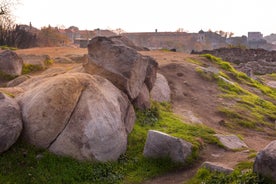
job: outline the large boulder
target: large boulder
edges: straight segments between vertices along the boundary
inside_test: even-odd
[[[1,153],[5,151],[11,147],[17,140],[22,130],[22,123],[20,110],[19,106],[15,100],[0,92],[0,153]]]
[[[159,102],[170,102],[171,100],[171,92],[167,79],[161,74],[157,73],[157,77],[153,87],[151,91],[150,90],[150,95],[152,99],[153,100]]]
[[[60,155],[66,155],[81,160],[91,160],[104,161],[115,160],[126,151],[127,141],[127,136],[131,131],[133,127],[135,119],[135,113],[133,108],[126,95],[107,80],[99,76],[94,76],[82,73],[72,73],[68,74],[63,74],[48,78],[48,80],[43,81],[31,90],[27,90],[23,95],[18,97],[22,110],[22,115],[24,123],[23,138],[32,144],[44,148],[48,148],[50,151]]]
[[[141,110],[149,109],[151,105],[150,98],[150,94],[148,89],[146,85],[144,84],[139,94],[135,100],[133,101],[133,105],[137,108]]]
[[[21,59],[15,52],[8,50],[5,51],[0,53],[0,72],[4,74],[12,76],[16,76],[21,75],[23,63],[22,57]]]
[[[187,157],[191,155],[192,151],[192,144],[183,140],[158,131],[150,130],[148,133],[146,143],[143,152],[144,156],[154,158],[168,157],[172,159],[172,160],[176,162],[185,163]]]
[[[254,165],[254,172],[255,172],[264,176],[271,178],[276,182],[276,140],[274,141],[273,141],[269,144],[262,150],[259,152],[255,160]]]
[[[122,42],[114,41],[112,39],[104,37],[96,37],[91,40],[88,46],[88,63],[84,64],[84,68],[87,73],[100,75],[109,80],[117,87],[123,91],[128,95],[131,100],[135,99],[139,94],[145,82],[149,90],[151,90],[155,81],[158,64],[155,60],[148,56],[144,56],[140,54],[134,49],[127,46]]]

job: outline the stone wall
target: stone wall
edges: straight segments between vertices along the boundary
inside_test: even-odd
[[[227,46],[226,45],[226,39],[215,33],[211,32],[205,32],[204,35],[204,39],[198,39],[203,35],[198,33],[175,32],[146,32],[144,33],[123,33],[122,35],[126,37],[136,44],[137,45],[141,47],[146,47],[150,49],[176,49],[176,51],[184,52],[188,52],[189,54],[192,50],[196,50],[199,51],[205,49],[214,49]]]
[[[262,49],[251,49],[229,48],[219,48],[221,49],[210,50],[206,50],[199,52],[192,52],[192,54],[211,54],[224,60],[236,64],[236,68],[241,71],[252,77],[252,74],[262,74],[275,73],[276,71],[276,51],[269,51]]]

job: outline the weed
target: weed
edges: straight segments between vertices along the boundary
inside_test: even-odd
[[[32,72],[39,71],[43,70],[43,67],[39,65],[27,64],[23,64],[22,70],[22,74],[27,74]]]
[[[18,49],[14,47],[10,47],[6,45],[2,45],[4,46],[0,46],[0,49],[3,50],[16,50]]]

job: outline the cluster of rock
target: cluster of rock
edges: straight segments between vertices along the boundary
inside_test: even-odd
[[[200,52],[192,52],[192,54],[211,54],[217,57],[219,57],[226,61],[232,62],[233,63],[237,65],[236,68],[241,71],[249,75],[250,76],[253,74],[267,74],[276,72],[276,51],[269,51],[262,49],[253,49],[231,48],[218,48],[220,49],[210,50],[204,50]]]
[[[1,92],[0,93],[0,153],[7,150],[18,139],[19,135],[28,142],[39,147],[47,149],[56,154],[69,156],[81,160],[109,161],[118,159],[121,154],[125,153],[127,145],[127,136],[132,131],[135,121],[135,115],[134,106],[141,109],[150,108],[150,101],[151,97],[160,101],[169,101],[170,96],[164,96],[164,92],[151,95],[152,89],[157,90],[164,86],[168,88],[168,83],[161,74],[157,75],[158,63],[150,57],[143,56],[134,49],[128,46],[117,37],[113,38],[97,37],[90,42],[88,49],[87,62],[80,67],[74,69],[69,72],[62,68],[54,68],[47,70],[41,74],[33,77],[27,76],[21,76],[8,83],[9,87],[0,89],[8,94],[11,93],[16,97],[12,98]],[[24,56],[33,58],[36,56]],[[21,62],[20,57],[16,58]],[[159,82],[156,84],[156,77]],[[17,56],[13,52],[12,55]]]

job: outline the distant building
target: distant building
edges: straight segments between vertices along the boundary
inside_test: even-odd
[[[250,42],[255,42],[263,40],[263,34],[260,32],[248,32],[248,37],[247,41]]]
[[[242,36],[240,37],[231,37],[226,39],[227,44],[229,44],[231,46],[242,47],[246,47],[247,45],[247,38],[246,36]]]
[[[248,32],[248,37],[247,41],[248,43],[248,47],[251,48],[255,49],[260,48],[267,49],[267,41],[263,38],[263,34],[260,32]]]

